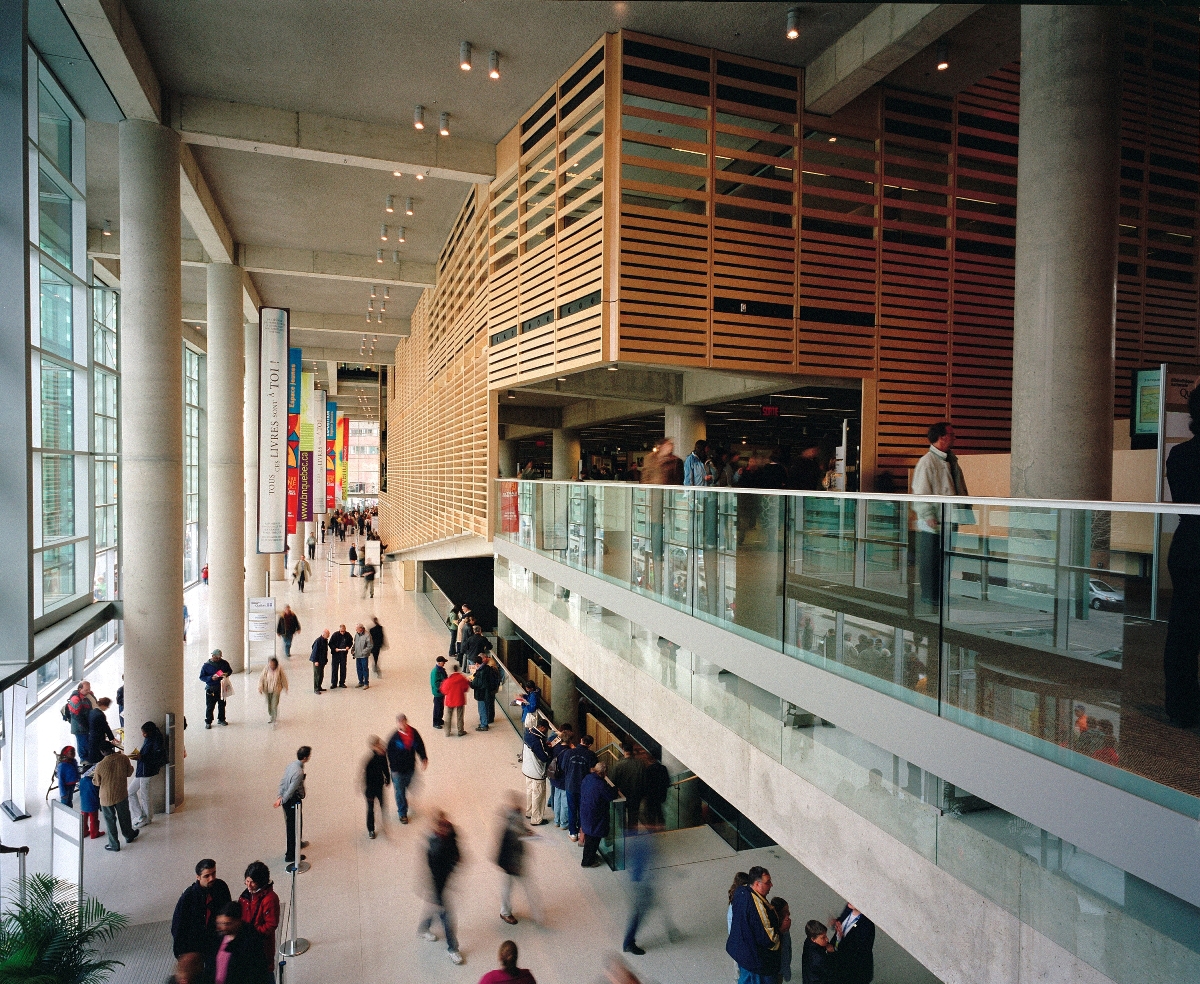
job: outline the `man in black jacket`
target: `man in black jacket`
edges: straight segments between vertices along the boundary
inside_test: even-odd
[[[429,838],[427,850],[427,859],[430,875],[430,894],[424,915],[418,928],[418,935],[432,943],[438,939],[431,929],[434,916],[439,916],[445,931],[449,958],[456,966],[465,962],[459,951],[453,925],[453,919],[447,903],[446,886],[460,860],[455,829],[443,811],[437,811],[434,828]]]
[[[346,689],[345,683],[348,654],[353,646],[353,638],[343,623],[336,632],[329,638],[329,648],[332,656],[331,689],[339,688]]]
[[[376,677],[380,676],[379,663],[379,655],[385,643],[384,629],[376,616],[372,618],[373,625],[368,629],[371,641],[371,653],[374,670]]]
[[[484,661],[477,666],[471,679],[474,697],[477,703],[479,718],[479,723],[475,731],[488,731],[489,717],[489,700],[493,698],[500,685],[498,672],[496,668],[490,665],[490,661]]]
[[[96,706],[90,710],[88,717],[88,737],[89,759],[92,763],[97,763],[114,750],[115,737],[107,720],[106,711],[111,705],[111,699],[105,697],[99,699]]]
[[[328,662],[330,633],[326,628],[319,637],[313,643],[310,656],[310,661],[313,665],[313,673],[314,693],[320,694],[326,691],[323,685],[325,667]]]
[[[206,689],[206,729],[211,729],[215,707],[218,724],[226,726],[226,701],[222,695],[222,683],[232,675],[231,665],[223,658],[221,649],[213,649],[209,659],[202,665],[199,676]]]
[[[217,916],[221,909],[231,901],[228,885],[216,876],[216,861],[206,858],[196,864],[196,879],[181,895],[175,908],[172,920],[173,952],[177,959],[187,953],[200,953],[209,971],[213,970],[213,960],[219,941],[216,925]]]
[[[425,747],[419,732],[408,724],[406,715],[400,713],[397,717],[397,731],[393,733],[386,749],[388,764],[391,774],[400,824],[408,824],[408,807],[406,791],[412,779],[419,758],[422,769],[426,769],[428,762]]]
[[[873,946],[875,938],[875,924],[849,903],[834,924],[837,937],[836,961],[839,984],[869,984],[873,979]]]
[[[223,984],[272,984],[274,977],[272,968],[266,956],[263,938],[254,928],[243,921],[240,903],[230,902],[220,910],[215,924],[221,937],[215,960],[219,962],[227,955]]]

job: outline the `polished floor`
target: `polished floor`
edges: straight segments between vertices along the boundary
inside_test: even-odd
[[[510,927],[499,920],[500,874],[494,863],[499,809],[507,791],[521,787],[517,735],[506,725],[449,739],[431,729],[428,671],[446,641],[424,597],[402,591],[390,566],[373,599],[363,599],[359,581],[319,560],[305,595],[286,584],[274,585],[281,603],[290,600],[303,626],[293,658],[286,662],[291,684],[274,727],[256,690],[258,665],[237,679],[227,727],[205,731],[199,665],[207,654],[206,589],[198,587],[187,595],[192,621],[186,653],[186,801],[174,816],[161,816],[118,855],[105,852],[102,839],[87,842],[84,889],[131,919],[139,957],[112,979],[117,984],[159,983],[153,967],[170,965],[166,922],[199,857],[211,856],[236,895],[245,865],[259,858],[271,867],[281,899],[288,899],[289,880],[282,870],[284,831],[280,811],[272,808],[279,778],[301,743],[313,746],[304,816],[311,870],[298,878],[299,932],[313,943],[308,952],[287,962],[288,983],[474,981],[495,965],[496,948],[506,937],[518,941],[522,964],[543,984],[588,984],[601,978],[605,958],[619,949],[627,910],[625,876],[605,869],[580,869],[578,849],[550,824],[530,851],[531,876],[546,913],[544,926],[534,923],[520,891],[513,902],[519,925]],[[659,855],[661,892],[683,937],[670,944],[660,915],[654,914],[638,937],[648,954],[628,959],[643,982],[702,984],[734,980],[735,968],[724,952],[726,891],[734,872],[761,863],[772,869],[777,892],[790,900],[797,923],[833,916],[841,901],[778,847],[734,854],[710,829],[665,834]],[[377,841],[367,839],[358,777],[369,733],[387,736],[399,711],[407,712],[429,745],[430,765],[412,791],[412,824],[401,827],[390,810]],[[455,915],[465,967],[451,965],[443,942],[429,943],[416,937],[424,883],[422,850],[431,812],[444,808],[457,826],[464,859],[454,882]],[[314,695],[307,653],[310,640],[324,628],[365,621],[377,614],[389,634],[380,677],[365,692],[354,689],[353,662],[348,689]],[[0,820],[2,842],[31,844],[31,869],[49,868],[48,812],[43,801],[54,750],[68,742],[67,728],[53,707],[30,723],[27,742],[29,821]],[[877,980],[883,984],[927,984],[935,979],[881,932],[876,946]],[[114,695],[121,678],[119,653],[88,674],[99,694]],[[5,882],[15,874],[15,862],[4,856],[0,873]]]

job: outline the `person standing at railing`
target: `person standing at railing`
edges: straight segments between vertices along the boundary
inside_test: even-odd
[[[584,842],[581,833],[581,805],[582,787],[584,780],[598,760],[591,747],[595,739],[590,735],[585,734],[581,737],[578,745],[570,749],[563,763],[568,809],[568,827],[571,840],[578,843]]]
[[[1191,728],[1200,723],[1200,683],[1198,679],[1198,654],[1200,650],[1200,516],[1181,516],[1170,547],[1167,562],[1173,589],[1164,654],[1165,709],[1172,724],[1182,728]],[[1167,478],[1172,500],[1178,503],[1200,503],[1200,439],[1194,437],[1173,447],[1167,459]],[[1188,396],[1189,428],[1195,436],[1200,426],[1200,386]]]
[[[584,849],[581,867],[598,867],[601,863],[597,856],[600,843],[609,830],[609,804],[618,797],[618,789],[607,779],[605,763],[597,762],[583,780],[581,792],[580,815],[584,841]]]
[[[955,430],[949,422],[943,421],[930,425],[927,434],[930,445],[929,451],[919,460],[913,474],[912,494],[925,496],[967,496],[968,491],[958,460],[952,451],[955,441]],[[942,506],[935,503],[918,503],[915,507],[917,518],[917,567],[923,605],[936,608],[941,602],[943,532],[942,527]]]

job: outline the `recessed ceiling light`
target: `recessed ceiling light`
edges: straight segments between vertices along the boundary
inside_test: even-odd
[[[390,287],[384,287],[384,299],[390,299]]]
[[[393,176],[397,177],[401,177],[402,176],[402,172],[398,170],[394,170],[396,171],[393,171]]]
[[[414,120],[413,124],[415,129],[420,130],[424,129],[424,105],[416,105],[414,111]]]
[[[377,294],[376,286],[372,284],[370,297],[373,299],[376,298]]]
[[[610,365],[606,368],[611,372],[615,372],[618,371],[618,366],[614,365]]]
[[[472,47],[470,41],[462,41],[460,44],[460,49],[459,66],[462,71],[470,71],[472,67]]]
[[[489,69],[488,73],[490,78],[494,80],[500,78],[499,63],[499,52],[493,49],[488,56]]]
[[[946,41],[943,40],[938,43],[937,50],[937,60],[936,67],[938,71],[943,71],[947,70],[949,66],[948,59],[948,46]]]
[[[450,136],[449,125],[450,113],[444,112],[439,115],[439,134],[444,137]]]
[[[788,10],[787,17],[786,36],[788,40],[796,40],[799,36],[799,10],[796,6]]]

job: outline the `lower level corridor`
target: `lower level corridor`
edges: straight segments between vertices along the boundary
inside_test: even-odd
[[[116,984],[160,984],[171,967],[169,921],[177,896],[193,879],[193,866],[200,857],[211,857],[236,898],[246,864],[259,858],[270,867],[280,899],[287,903],[290,878],[283,872],[284,826],[280,811],[272,807],[280,777],[301,744],[311,744],[304,822],[311,870],[298,878],[299,932],[313,944],[307,953],[287,961],[286,980],[300,984],[347,982],[475,981],[494,966],[498,943],[509,937],[520,946],[520,962],[543,984],[597,981],[607,956],[619,950],[627,912],[627,876],[604,868],[581,869],[579,849],[549,823],[529,852],[527,868],[546,914],[544,926],[534,922],[519,888],[514,899],[515,927],[499,920],[500,873],[495,863],[500,807],[508,790],[522,788],[516,733],[501,717],[488,733],[474,732],[474,702],[467,707],[467,736],[449,738],[431,729],[428,672],[447,640],[424,596],[401,591],[390,567],[378,583],[375,600],[363,598],[359,581],[318,559],[307,593],[277,582],[278,605],[291,602],[303,626],[290,660],[282,660],[291,683],[273,727],[256,687],[261,660],[236,678],[226,728],[204,729],[204,695],[198,668],[208,654],[206,587],[188,592],[186,802],[171,817],[161,815],[118,855],[103,850],[104,840],[89,840],[85,847],[84,889],[130,919],[131,926],[111,951],[127,965],[112,977]],[[843,902],[778,847],[734,854],[711,829],[666,833],[660,853],[662,893],[681,936],[669,943],[661,913],[653,913],[638,938],[647,955],[627,957],[641,981],[692,984],[731,981],[737,971],[724,952],[726,892],[735,871],[766,865],[794,911],[797,980],[803,921],[835,917]],[[398,825],[390,791],[379,839],[367,839],[359,780],[368,734],[389,735],[402,710],[427,741],[430,763],[411,791],[412,824]],[[428,943],[416,937],[426,870],[422,853],[433,809],[441,807],[455,823],[464,859],[451,888],[464,967],[451,965],[444,942]],[[353,662],[347,689],[314,694],[307,651],[319,631],[379,616],[389,642],[369,690],[355,690]],[[48,811],[44,800],[54,751],[69,742],[66,725],[52,706],[30,723],[28,738],[28,799],[33,818],[17,824],[0,819],[0,836],[5,844],[30,844],[30,870],[49,870]],[[876,980],[888,984],[925,984],[935,979],[881,932],[876,944]],[[88,675],[98,694],[114,696],[121,678],[119,652]],[[16,874],[15,860],[5,855],[0,873],[6,882]],[[108,718],[118,725],[115,703]]]

